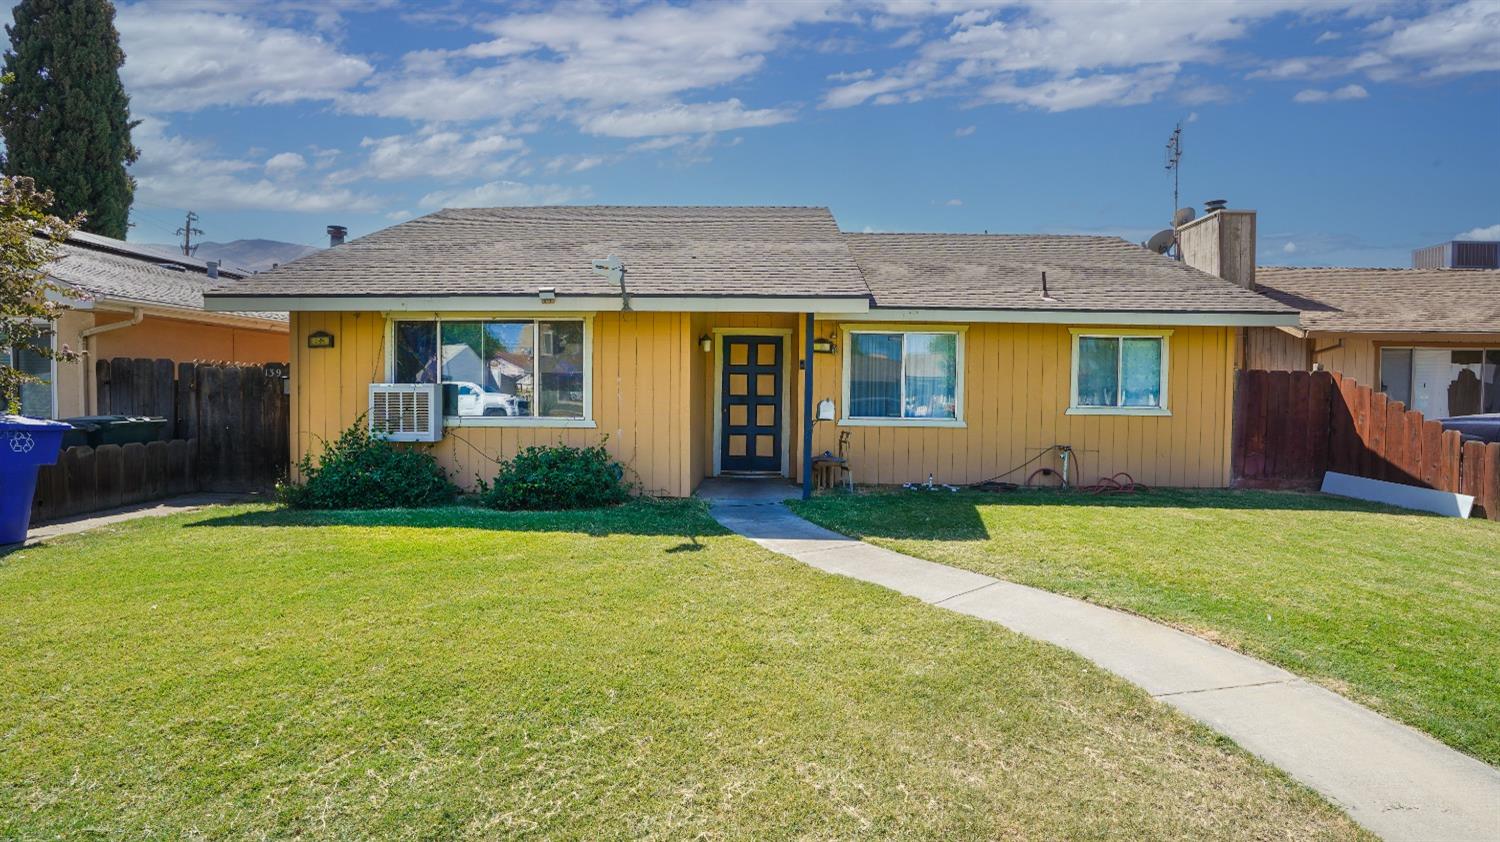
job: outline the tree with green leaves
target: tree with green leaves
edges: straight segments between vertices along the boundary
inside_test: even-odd
[[[108,0],[20,0],[13,9],[14,24],[5,27],[12,44],[4,59],[4,84],[0,86],[0,132],[6,144],[5,174],[30,177],[55,197],[56,211],[64,216],[85,215],[84,230],[124,240],[135,183],[125,168],[139,156],[131,140],[129,101],[118,73],[125,59],[114,24],[114,7]]]
[[[47,338],[53,322],[65,307],[64,301],[77,295],[69,288],[50,280],[45,268],[59,256],[59,246],[82,219],[78,216],[65,220],[51,214],[52,195],[37,189],[32,179],[24,177],[0,177],[0,413],[20,414],[22,389],[25,385],[45,382],[16,363],[21,359],[75,361],[80,355],[65,346],[55,349]]]

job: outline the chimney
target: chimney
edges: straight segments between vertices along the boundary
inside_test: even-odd
[[[1252,210],[1228,209],[1226,200],[1216,199],[1205,203],[1205,215],[1176,228],[1182,260],[1193,267],[1217,276],[1249,290],[1255,290],[1256,246],[1256,213]]]
[[[206,261],[206,274],[209,279],[217,279],[219,276],[219,261]]]
[[[329,225],[326,230],[330,240],[330,247],[335,247],[344,244],[347,231],[346,227],[339,225]]]

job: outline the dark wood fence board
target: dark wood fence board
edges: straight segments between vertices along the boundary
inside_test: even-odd
[[[222,365],[162,360],[117,358],[95,360],[98,414],[164,417],[167,421],[157,442],[70,448],[61,454],[56,465],[44,466],[39,473],[32,520],[39,522],[195,491],[265,491],[287,474],[289,457],[289,401],[280,374],[286,370],[285,364],[268,373],[264,365]]]
[[[1323,372],[1277,372],[1248,370],[1237,372],[1231,463],[1236,487],[1315,487],[1328,470],[1475,496],[1475,515],[1500,520],[1500,445],[1464,444],[1458,431],[1444,431],[1441,424],[1350,378]]]

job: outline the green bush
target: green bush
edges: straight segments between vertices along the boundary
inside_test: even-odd
[[[458,491],[429,450],[404,446],[369,434],[361,418],[326,447],[316,463],[306,454],[296,464],[303,480],[299,483],[284,482],[277,486],[277,497],[288,507],[303,509],[364,509],[425,507],[451,502]]]
[[[492,484],[480,481],[479,499],[483,505],[504,510],[555,510],[589,508],[618,504],[628,500],[630,490],[624,479],[624,470],[620,464],[612,460],[602,443],[585,449],[566,446],[528,447],[501,465],[499,473]]]

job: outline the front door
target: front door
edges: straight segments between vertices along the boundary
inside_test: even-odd
[[[779,336],[735,336],[723,336],[723,361],[720,387],[722,407],[720,445],[720,467],[722,472],[780,472],[783,428],[783,338]]]

